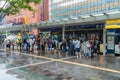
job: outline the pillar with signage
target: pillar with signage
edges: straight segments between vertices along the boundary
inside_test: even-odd
[[[107,53],[113,54],[117,55],[115,54],[120,54],[119,51],[119,45],[118,45],[120,41],[120,19],[116,19],[114,20],[107,20],[106,23],[106,35],[107,49]]]

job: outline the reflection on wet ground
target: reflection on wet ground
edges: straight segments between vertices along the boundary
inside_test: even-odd
[[[48,62],[47,60],[41,59],[36,58],[25,55],[23,55],[16,53],[12,52],[10,53],[0,52],[0,77],[1,75],[0,80],[53,80],[51,77],[43,75],[44,74],[40,74],[36,73],[32,70],[30,69],[36,66],[37,64],[41,64],[41,62],[43,63],[45,62],[46,64],[46,60]]]
[[[83,64],[90,65],[98,67],[107,68],[111,69],[118,70],[120,71],[120,58],[119,57],[111,56],[106,56],[108,55],[104,56],[101,55],[97,56],[94,58],[87,58],[83,57],[78,59],[80,60],[72,59],[67,61],[75,62]]]
[[[106,56],[98,55],[97,57],[93,58],[86,58],[84,57],[77,59],[74,57],[70,57],[59,59],[52,59],[53,55],[52,56],[51,54],[49,59],[47,55],[43,55],[46,57],[30,54],[27,53],[13,52],[8,53],[4,52],[0,52],[0,74],[2,74],[2,76],[0,79],[1,80],[120,80],[120,59],[119,57],[111,56]]]

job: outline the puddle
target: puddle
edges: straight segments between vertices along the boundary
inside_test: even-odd
[[[27,68],[16,69],[8,71],[5,71],[8,69],[21,66],[30,65],[34,63],[35,64],[36,63],[40,63],[45,61],[47,60],[38,59],[31,57],[20,55],[22,56],[16,55],[18,56],[15,55],[14,57],[14,55],[6,57],[6,55],[2,54],[2,56],[0,56],[0,80],[55,80],[49,76],[45,76],[45,75],[41,73],[42,74],[39,74],[27,69]]]

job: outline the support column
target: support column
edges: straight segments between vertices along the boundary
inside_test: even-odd
[[[106,28],[104,24],[103,31],[103,54],[105,57],[106,53]]]
[[[62,40],[66,39],[65,38],[65,24],[62,28]]]

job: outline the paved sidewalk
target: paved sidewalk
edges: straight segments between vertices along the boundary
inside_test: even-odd
[[[11,65],[12,63],[15,66],[5,67],[0,68],[0,70],[9,69],[11,69],[11,71],[16,71],[20,67],[22,66],[23,68],[21,69],[25,69],[29,70],[29,74],[30,73],[34,72],[38,74],[43,74],[50,77],[54,80],[120,80],[120,57],[110,56],[106,56],[98,55],[97,57],[93,58],[85,58],[83,55],[81,58],[77,59],[75,57],[69,58],[68,57],[63,59],[56,59],[52,58],[53,56],[53,54],[52,53],[50,58],[47,57],[47,55],[43,56],[39,56],[27,53],[23,53],[19,54],[19,52],[11,52],[10,54],[6,54],[6,52],[2,52],[4,51],[0,52],[0,56],[1,60],[0,65],[1,65],[6,62],[9,63],[12,61]],[[8,73],[11,74],[11,72]],[[20,75],[20,74],[21,73],[17,74]],[[28,79],[23,79],[26,80]],[[40,79],[35,79],[38,80]],[[33,80],[32,78],[31,80]],[[45,64],[42,64],[43,63]]]

